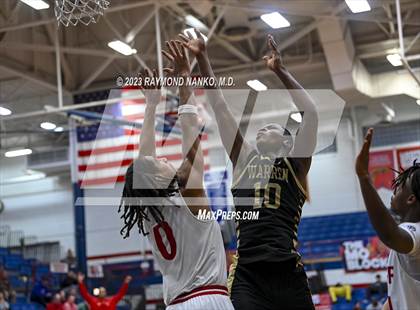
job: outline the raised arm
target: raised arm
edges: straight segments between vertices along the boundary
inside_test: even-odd
[[[111,302],[115,305],[124,297],[128,289],[128,286],[132,279],[132,277],[130,276],[126,276],[122,285],[117,293],[113,297],[112,295],[112,300]]]
[[[189,62],[185,48],[174,41],[165,42],[169,52],[163,51],[163,53],[173,65],[173,68],[165,68],[165,72],[176,75],[184,81],[179,87],[179,109],[180,113],[179,117],[182,131],[182,147],[184,159],[177,172],[178,180],[182,195],[186,200],[187,205],[193,214],[197,214],[200,209],[208,209],[208,203],[203,203],[195,204],[194,198],[206,199],[206,194],[203,185],[204,165],[204,161],[202,149],[200,145],[201,131],[196,111],[182,112],[186,107],[191,108],[196,107],[196,101],[191,87],[187,84],[187,80],[190,76],[190,67]]]
[[[268,68],[274,72],[289,91],[293,101],[299,111],[302,115],[302,121],[295,139],[294,146],[291,155],[299,165],[299,169],[298,173],[301,179],[305,177],[309,170],[311,163],[311,158],[316,146],[318,126],[318,115],[316,106],[313,100],[307,92],[284,66],[274,38],[270,35],[268,35],[267,41],[270,53],[268,56],[264,56],[263,58],[266,62]]]
[[[223,145],[230,159],[235,170],[242,170],[241,168],[246,164],[246,160],[251,152],[253,151],[253,147],[246,141],[244,139],[237,125],[234,117],[228,106],[224,97],[219,87],[208,86],[207,96],[213,109]],[[204,40],[200,32],[195,28],[196,39],[193,38],[191,34],[188,33],[188,37],[182,34],[178,34],[182,41],[183,46],[190,50],[192,54],[196,56],[201,75],[204,77],[215,77],[208,56]]]
[[[143,85],[143,93],[145,97],[146,103],[145,113],[144,118],[142,129],[140,136],[139,151],[139,155],[150,156],[156,157],[155,130],[155,118],[156,108],[160,101],[161,95],[160,86]],[[144,74],[141,75],[142,80],[156,78],[157,76],[156,70],[153,70],[153,76],[149,69],[145,69]]]
[[[84,275],[80,273],[78,274],[78,278],[79,290],[81,295],[86,302],[90,305],[94,304],[95,302],[95,297],[94,297],[91,295],[89,293],[83,281],[84,281]]]
[[[400,228],[383,203],[374,186],[368,169],[369,163],[369,151],[372,139],[373,129],[369,129],[367,133],[361,150],[356,160],[356,173],[358,177],[364,201],[371,223],[382,242],[390,248],[400,253],[409,253],[412,249],[414,245],[411,237],[404,229]]]

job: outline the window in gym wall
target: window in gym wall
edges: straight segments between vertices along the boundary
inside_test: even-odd
[[[377,147],[407,143],[416,142],[420,141],[420,123],[417,119],[413,121],[409,121],[386,125],[373,126],[374,130],[374,134],[372,143],[372,147]],[[363,134],[365,135],[369,127],[363,127]]]

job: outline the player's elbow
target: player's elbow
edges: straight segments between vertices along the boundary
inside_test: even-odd
[[[378,235],[380,239],[386,246],[395,251],[402,254],[407,254],[411,252],[412,246],[406,239],[399,236],[398,232],[393,232],[387,231],[389,232],[378,233]]]

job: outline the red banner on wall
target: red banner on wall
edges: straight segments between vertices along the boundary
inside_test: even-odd
[[[411,166],[416,158],[419,163],[420,161],[420,146],[416,146],[418,147],[413,147],[397,149],[398,165],[400,167],[404,169],[406,169]]]
[[[392,181],[394,177],[394,171],[391,169],[394,168],[394,154],[392,150],[387,150],[383,151],[378,151],[370,152],[369,170],[375,187],[377,189],[383,188],[387,189],[392,190]]]

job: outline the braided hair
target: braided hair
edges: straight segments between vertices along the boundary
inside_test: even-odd
[[[405,185],[407,180],[411,178],[410,183],[411,189],[417,200],[420,202],[420,163],[417,162],[417,160],[414,160],[413,165],[405,170],[397,171],[398,175],[393,181],[392,186],[394,190],[399,187]]]
[[[124,224],[120,231],[120,233],[124,239],[129,237],[129,233],[136,223],[140,234],[147,235],[147,233],[144,228],[144,220],[150,221],[149,215],[151,215],[157,223],[161,223],[164,219],[163,215],[159,208],[160,207],[158,203],[149,204],[143,202],[141,198],[143,197],[147,199],[156,198],[157,203],[160,199],[162,203],[178,191],[176,174],[167,188],[156,188],[159,186],[154,186],[155,183],[153,175],[146,173],[139,173],[134,170],[134,166],[132,163],[127,170],[125,177],[125,183],[118,212],[123,214],[119,217],[124,220]],[[141,182],[141,184],[147,184],[147,186],[142,186],[142,188],[134,188],[134,183],[140,184],[136,182]],[[143,161],[141,157],[136,160],[141,166]]]

